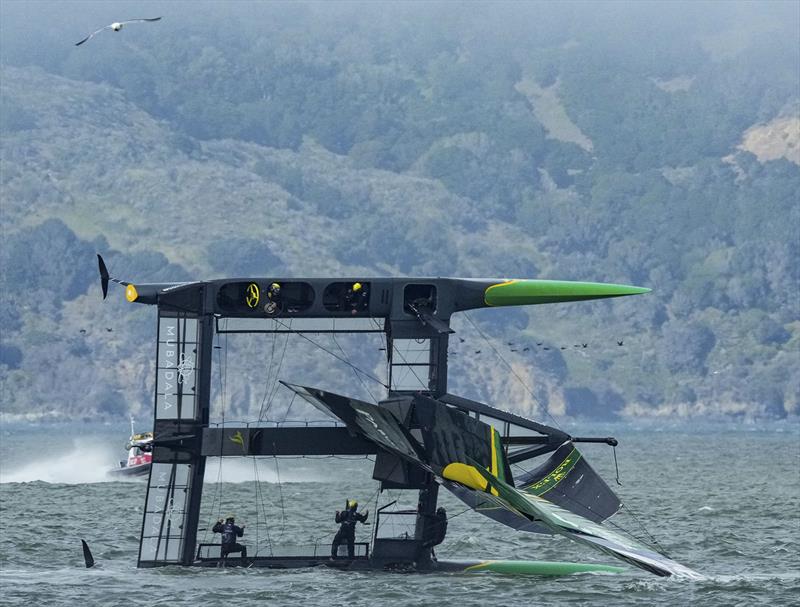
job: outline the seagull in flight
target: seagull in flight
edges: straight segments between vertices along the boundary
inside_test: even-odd
[[[144,22],[153,22],[158,21],[163,17],[158,17],[154,18],[133,19],[121,22],[115,22],[97,30],[75,44],[76,47],[86,42],[99,33],[107,29],[117,32],[121,30],[125,24]]]

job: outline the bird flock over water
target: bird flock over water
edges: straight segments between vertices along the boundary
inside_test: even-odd
[[[518,353],[536,352],[537,350],[546,351],[557,350],[555,351],[576,350],[580,351],[605,346],[600,344],[591,344],[587,342],[576,343],[571,345],[556,345],[542,341],[532,342],[531,344],[519,343],[508,341],[505,345],[504,349],[511,353]],[[450,349],[447,354],[451,356],[460,354],[462,351],[454,349]],[[615,340],[616,347],[624,347],[624,340]],[[476,349],[471,352],[472,355],[482,355],[482,349]],[[458,343],[463,344],[467,341],[459,336]]]

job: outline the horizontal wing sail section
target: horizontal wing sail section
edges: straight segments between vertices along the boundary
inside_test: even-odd
[[[664,576],[672,575],[694,579],[703,579],[702,575],[656,552],[639,542],[566,510],[541,497],[521,491],[505,483],[481,467],[470,466],[463,464],[454,464],[443,472],[446,478],[453,475],[450,470],[456,471],[458,476],[456,480],[477,490],[490,491],[507,504],[512,511],[517,511],[546,526],[556,533],[572,540],[592,547],[657,575]],[[462,469],[471,467],[472,471],[468,472]]]

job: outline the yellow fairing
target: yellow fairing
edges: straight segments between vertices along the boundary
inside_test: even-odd
[[[138,297],[138,292],[133,284],[128,284],[126,290],[126,299],[130,302],[135,302]]]
[[[444,478],[454,481],[476,490],[487,491],[488,482],[478,471],[475,467],[458,462],[454,462],[445,467],[442,474]],[[497,497],[498,493],[496,489],[491,488],[490,492]]]

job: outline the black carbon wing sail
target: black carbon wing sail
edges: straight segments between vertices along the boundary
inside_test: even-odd
[[[424,462],[424,453],[420,444],[389,410],[376,405],[322,390],[281,382],[318,409],[344,422],[351,429],[386,450],[431,471],[430,467]]]
[[[543,498],[573,513],[597,523],[604,521],[618,512],[622,502],[585,459],[572,442],[568,441],[561,445],[541,466],[516,478],[516,487],[525,493]]]

